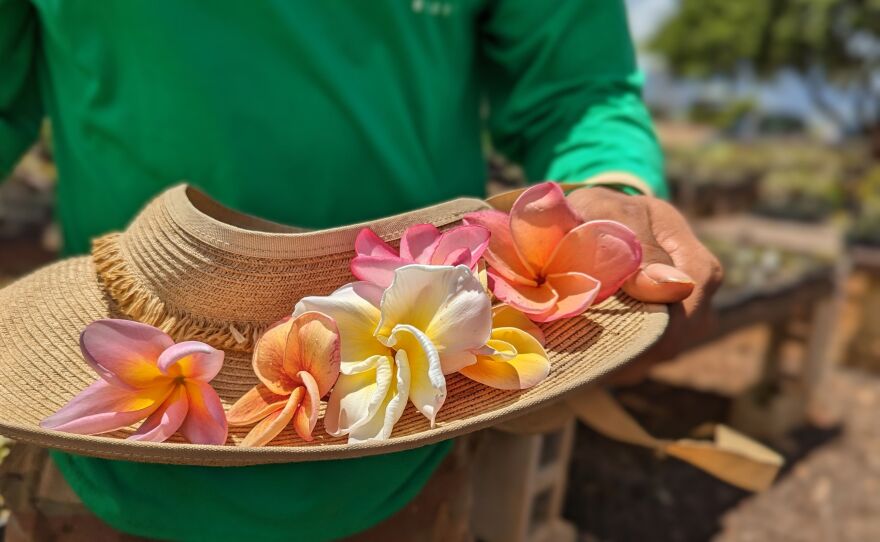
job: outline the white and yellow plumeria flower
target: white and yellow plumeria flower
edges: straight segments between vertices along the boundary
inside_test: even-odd
[[[317,311],[332,317],[336,321],[341,341],[340,377],[331,393],[325,417],[325,427],[332,436],[349,435],[349,442],[389,438],[408,401],[433,423],[446,398],[446,375],[476,363],[475,352],[480,352],[489,339],[492,325],[491,302],[479,281],[467,266],[436,266],[415,264],[395,270],[393,282],[387,290],[367,282],[356,282],[342,287],[328,296],[303,298],[296,306],[294,316],[310,311]]]

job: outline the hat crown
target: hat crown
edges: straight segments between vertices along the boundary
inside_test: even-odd
[[[380,220],[325,230],[312,231],[271,222],[236,212],[224,207],[193,187],[180,185],[166,191],[151,202],[123,233],[95,240],[93,259],[110,296],[126,316],[160,327],[177,339],[200,338],[219,347],[249,350],[255,337],[270,324],[291,313],[296,302],[308,295],[326,295],[353,279],[349,266],[354,254],[354,241],[359,231],[366,226],[393,244],[410,225],[429,222],[441,228],[457,223],[468,212],[489,208],[486,203],[477,199],[464,198]]]

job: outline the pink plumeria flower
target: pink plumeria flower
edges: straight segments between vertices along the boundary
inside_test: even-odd
[[[401,239],[399,252],[368,228],[361,230],[356,239],[355,244],[356,257],[351,261],[351,270],[354,276],[361,280],[386,288],[391,285],[395,270],[406,265],[413,264],[457,266],[464,265],[474,271],[489,242],[490,232],[480,225],[466,225],[455,227],[443,232],[432,224],[416,224],[406,230]]]
[[[157,328],[137,322],[117,319],[106,319],[93,322],[81,333],[80,346],[85,360],[101,378],[79,394],[57,412],[40,422],[43,428],[72,433],[94,435],[118,430],[145,420],[129,439],[156,442],[163,442],[179,431],[190,443],[223,445],[227,437],[227,422],[219,396],[209,383],[222,368],[225,353],[201,342],[188,341],[175,344],[172,338]]]
[[[548,182],[533,186],[519,196],[509,214],[496,210],[479,211],[465,216],[464,224],[482,226],[492,231],[485,258],[489,266],[487,271],[490,289],[498,299],[524,313],[535,322],[548,322],[577,315],[616,292],[625,281],[639,268],[641,261],[641,246],[632,230],[617,222],[605,220],[584,222],[569,205],[560,187],[555,183]]]

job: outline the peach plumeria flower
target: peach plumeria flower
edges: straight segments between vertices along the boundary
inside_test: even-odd
[[[336,324],[330,316],[315,312],[305,312],[294,318],[288,317],[275,324],[264,333],[256,345],[253,356],[254,371],[261,382],[236,402],[227,413],[229,424],[237,426],[256,424],[242,442],[241,446],[262,446],[267,444],[291,424],[298,435],[306,441],[312,441],[312,433],[317,423],[321,398],[327,394],[338,378],[340,361],[340,341]]]
[[[95,435],[122,429],[140,421],[145,420],[129,439],[163,443],[177,431],[193,444],[224,444],[227,437],[227,424],[222,405],[217,393],[209,383],[222,368],[225,353],[201,342],[188,341],[175,344],[172,338],[157,328],[138,322],[116,319],[104,319],[89,324],[81,334],[80,347],[86,362],[96,371],[100,378],[58,411],[39,423],[44,428],[73,433]]]
[[[490,235],[488,230],[480,226],[458,226],[442,232],[432,224],[416,224],[408,228],[402,236],[399,251],[389,245],[368,228],[362,229],[355,240],[355,249],[356,255],[351,262],[351,271],[358,280],[370,282],[384,288],[390,286],[396,269],[408,264],[441,265],[453,266],[464,265],[472,270],[476,270],[477,265],[488,244]]]
[[[294,316],[316,310],[332,316],[338,324],[341,341],[340,377],[330,395],[324,421],[327,432],[334,436],[348,435],[348,443],[387,439],[409,402],[433,424],[447,396],[445,375],[477,362],[475,354],[485,347],[491,333],[491,306],[489,297],[476,277],[466,265],[440,266],[413,264],[395,269],[392,284],[386,289],[369,282],[357,282],[345,285],[328,296],[305,297],[296,305]]]
[[[633,232],[618,222],[603,220],[583,222],[569,205],[560,187],[555,183],[548,182],[533,186],[519,196],[509,214],[496,210],[479,211],[465,215],[464,224],[484,226],[492,233],[484,257],[488,264],[489,287],[499,300],[523,312],[534,322],[548,322],[581,314],[589,307],[611,295],[639,268],[641,261],[641,246]]]
[[[492,332],[483,352],[479,353],[474,364],[461,368],[459,372],[466,377],[491,387],[506,390],[520,390],[529,388],[539,383],[549,375],[550,363],[543,346],[545,341],[543,332],[522,313],[505,304],[493,307]]]

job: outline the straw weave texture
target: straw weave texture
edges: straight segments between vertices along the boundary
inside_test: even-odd
[[[667,317],[663,307],[649,306],[622,295],[609,299],[580,317],[544,325],[552,367],[550,377],[532,389],[514,392],[495,390],[457,375],[447,376],[448,396],[433,428],[410,404],[388,441],[347,445],[344,438],[329,437],[319,421],[314,442],[306,443],[288,429],[267,448],[235,448],[250,428],[232,428],[227,446],[189,445],[177,437],[164,444],[124,441],[134,427],[101,437],[82,436],[41,430],[37,423],[58,409],[97,378],[79,353],[78,336],[85,326],[99,318],[133,318],[165,329],[177,340],[201,340],[227,351],[223,369],[212,383],[227,408],[257,382],[249,359],[254,339],[267,326],[288,313],[302,296],[327,294],[352,279],[348,270],[355,235],[362,225],[310,234],[232,213],[182,187],[167,192],[147,208],[125,233],[97,241],[94,258],[82,257],[62,261],[37,272],[0,291],[0,433],[38,444],[92,456],[151,462],[214,465],[235,465],[332,459],[369,455],[416,447],[480,429],[523,414],[559,398],[633,358],[655,341],[665,328]],[[463,213],[486,206],[477,200],[460,200],[373,224],[374,230],[389,241],[415,222],[432,222],[442,227],[457,222]]]

